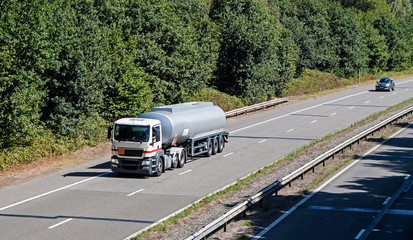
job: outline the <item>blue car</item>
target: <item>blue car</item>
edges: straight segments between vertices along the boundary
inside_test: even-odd
[[[394,92],[395,85],[394,80],[392,78],[388,77],[381,77],[377,82],[375,86],[376,91],[381,90],[385,90],[389,91],[393,90]]]

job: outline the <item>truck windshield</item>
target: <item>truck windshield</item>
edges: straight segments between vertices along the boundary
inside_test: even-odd
[[[114,136],[115,140],[120,141],[124,141],[143,142],[148,142],[149,138],[149,127],[147,126],[142,126],[122,125],[115,125],[114,134]]]

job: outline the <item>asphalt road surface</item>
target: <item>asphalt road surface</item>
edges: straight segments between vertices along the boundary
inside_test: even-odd
[[[127,237],[141,229],[161,219],[252,172],[280,158],[315,139],[344,128],[362,119],[371,114],[385,109],[412,97],[413,77],[396,80],[395,92],[376,92],[373,85],[351,89],[295,104],[287,105],[229,120],[226,127],[230,134],[229,142],[223,152],[209,158],[201,158],[187,163],[184,168],[168,171],[160,177],[116,177],[109,169],[109,156],[22,184],[0,190],[0,225],[1,239],[119,239]]]
[[[413,164],[413,124],[389,139],[380,146],[376,148],[333,177],[329,181],[291,209],[281,217],[277,219],[257,236],[253,239],[372,239],[383,239],[402,240],[413,239],[413,191],[412,184]]]

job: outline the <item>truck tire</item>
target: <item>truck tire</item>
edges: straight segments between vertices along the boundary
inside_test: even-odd
[[[223,136],[221,136],[219,137],[218,146],[218,153],[221,153],[223,150],[225,146],[225,142]]]
[[[213,140],[212,155],[216,155],[217,154],[219,145],[218,140],[219,139],[215,138]]]
[[[179,164],[179,159],[180,161],[179,157],[180,158],[179,154],[174,154],[173,158],[172,159],[172,168],[177,168]]]
[[[163,158],[159,158],[158,161],[156,170],[155,175],[155,176],[159,176],[158,177],[162,175],[163,170],[164,166]]]
[[[209,140],[207,144],[208,144],[208,149],[206,150],[208,150],[205,154],[206,157],[210,157],[212,154],[212,140]]]
[[[178,168],[182,168],[186,162],[186,151],[183,149],[178,156],[179,160],[178,161]]]

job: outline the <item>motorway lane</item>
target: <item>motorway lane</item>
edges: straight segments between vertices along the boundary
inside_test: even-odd
[[[121,238],[129,235],[191,203],[284,156],[295,149],[327,134],[341,129],[373,113],[387,108],[412,97],[411,91],[405,89],[413,89],[413,77],[396,81],[396,92],[372,92],[373,85],[352,89],[291,105],[276,108],[227,121],[227,128],[230,133],[229,143],[222,153],[207,159],[203,158],[190,162],[182,169],[168,171],[160,177],[120,178],[109,172],[108,157],[85,164],[39,179],[5,189],[0,190],[0,231],[8,233],[1,236],[7,239],[34,239],[47,238],[72,239]]]
[[[413,125],[410,125],[407,129],[387,141],[381,146],[365,156],[339,175],[334,176],[330,182],[320,189],[317,189],[315,194],[301,202],[295,209],[276,220],[264,231],[257,235],[254,239],[412,239],[413,233],[413,188],[404,188],[413,182],[410,176],[413,172]],[[389,210],[380,221],[379,215],[385,209]],[[379,221],[377,225],[372,225],[370,230],[369,226],[375,221]],[[395,203],[389,203],[395,197]],[[398,197],[395,192],[402,192]]]

